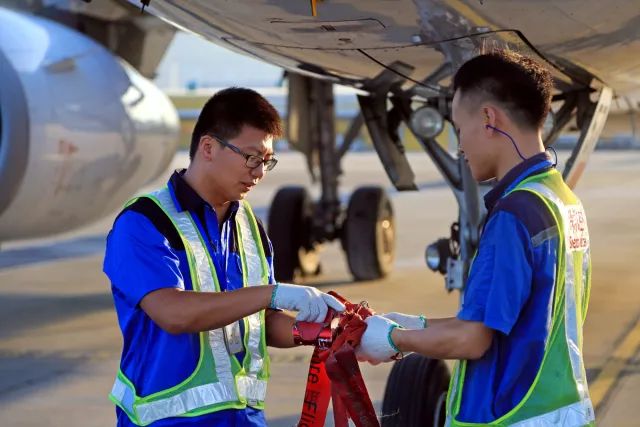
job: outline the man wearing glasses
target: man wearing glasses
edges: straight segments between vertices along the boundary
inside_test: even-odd
[[[113,296],[124,343],[120,366],[110,397],[116,405],[118,426],[266,426],[263,412],[269,369],[268,345],[281,348],[294,346],[292,328],[295,318],[277,309],[298,311],[297,320],[322,322],[329,307],[341,311],[345,307],[332,297],[313,288],[274,283],[271,245],[261,223],[254,215],[245,197],[277,163],[271,141],[282,134],[281,122],[277,112],[261,95],[249,89],[231,88],[216,93],[205,105],[193,131],[189,168],[174,173],[165,187],[128,203],[116,220],[107,240],[104,270],[111,281]]]

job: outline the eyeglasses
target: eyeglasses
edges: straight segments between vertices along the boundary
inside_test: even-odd
[[[236,146],[214,135],[210,134],[208,135],[218,141],[222,145],[230,149],[236,153],[244,157],[246,161],[245,164],[247,168],[254,169],[262,165],[263,165],[265,171],[271,171],[276,165],[278,161],[274,156],[268,159],[265,159],[259,156],[248,154],[244,152]]]

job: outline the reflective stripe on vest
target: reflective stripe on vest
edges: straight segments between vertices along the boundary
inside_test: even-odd
[[[537,416],[512,424],[511,427],[543,427],[552,426],[556,427],[561,426],[563,427],[576,426],[574,427],[583,426],[595,420],[590,399],[587,399],[559,408],[548,413]]]
[[[590,271],[588,231],[582,206],[562,181],[558,172],[554,170],[524,180],[515,190],[529,191],[542,198],[553,216],[558,227],[562,226],[563,233],[560,237],[560,244],[564,251],[564,256],[558,260],[560,270],[557,275],[555,289],[559,290],[564,289],[564,293],[554,296],[560,307],[554,305],[552,323],[545,345],[545,353],[537,375],[528,392],[519,404],[507,414],[492,422],[482,425],[519,426],[534,427],[566,425],[571,426],[589,425],[596,419],[588,392],[582,353],[582,324],[587,302]],[[466,360],[457,362],[451,379],[447,401],[447,411],[446,426],[475,426],[480,424],[457,421],[455,417],[459,413],[466,369]],[[567,377],[558,376],[558,389],[574,391],[568,394],[557,393],[565,402],[550,401],[546,404],[546,394],[535,394],[544,388],[544,381],[555,378],[548,374],[558,361],[566,367]],[[557,357],[559,345],[564,346],[569,357]],[[551,187],[558,189],[565,197],[555,193]],[[574,396],[575,402],[567,401],[567,396]],[[564,318],[564,323],[559,323],[560,318]],[[564,336],[556,332],[563,330]],[[549,406],[547,411],[542,406]],[[576,304],[579,300],[584,304]],[[556,357],[549,356],[556,353]]]
[[[240,253],[244,254],[243,258],[244,264],[242,269],[245,283],[252,287],[268,283],[268,269],[262,247],[255,244],[259,239],[258,231],[254,218],[248,218],[252,215],[248,203],[242,202],[236,214],[236,223],[239,231]],[[262,334],[261,321],[262,312],[257,312],[245,318],[249,325],[248,332],[247,347],[250,352],[250,365],[245,367],[246,377],[242,379],[242,386],[238,383],[239,394],[252,402],[264,401],[266,394],[266,382],[263,382],[265,387],[259,386],[260,382],[257,377],[264,364],[263,358],[260,350],[260,342]]]
[[[179,392],[172,393],[179,385],[144,398],[137,398],[134,385],[119,371],[109,398],[125,411],[133,422],[139,425],[146,425],[161,419],[178,416],[195,416],[231,407],[242,407],[246,404],[258,406],[265,402],[268,374],[263,371],[266,348],[264,341],[264,312],[259,312],[245,318],[246,329],[245,340],[246,353],[244,370],[235,375],[231,356],[227,348],[222,328],[201,333],[201,338],[206,334],[199,362],[194,372],[182,385],[199,375],[208,375],[201,368],[204,359],[213,361],[217,382],[213,381],[187,388]],[[178,212],[167,187],[145,196],[156,202],[170,218],[185,244],[194,291],[216,292],[220,291],[214,267],[201,236],[188,211]],[[256,286],[266,284],[268,279],[268,268],[257,225],[249,204],[245,202],[240,204],[235,220],[238,233],[244,286]],[[223,405],[223,408],[206,408],[212,405]],[[165,394],[169,395],[161,398],[152,397]]]
[[[178,416],[199,408],[224,402],[237,400],[237,396],[233,385],[218,383],[207,384],[191,388],[171,397],[147,403],[134,404],[135,397],[133,388],[129,386],[118,377],[114,384],[111,394],[115,398],[121,403],[127,413],[137,414],[138,421],[132,420],[135,424],[146,425],[161,419]]]

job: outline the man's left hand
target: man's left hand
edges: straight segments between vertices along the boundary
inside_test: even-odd
[[[405,329],[422,329],[426,328],[427,324],[425,316],[419,315],[411,315],[402,313],[394,312],[382,314],[382,318],[383,317],[397,323],[400,326]]]
[[[361,339],[360,345],[356,349],[356,356],[359,361],[366,361],[375,365],[384,362],[389,362],[400,352],[391,339],[391,332],[400,325],[379,315],[366,318],[367,327]]]

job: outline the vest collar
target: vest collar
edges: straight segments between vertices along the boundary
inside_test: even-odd
[[[514,167],[500,180],[496,183],[493,189],[484,196],[485,205],[489,213],[498,201],[502,197],[519,183],[523,180],[532,175],[544,172],[554,167],[550,156],[546,151],[535,155],[523,161]]]
[[[179,213],[185,210],[201,215],[204,211],[206,207],[210,206],[187,182],[183,176],[187,169],[179,169],[174,172],[169,180],[169,184],[173,189],[177,203],[177,209]],[[236,212],[239,206],[239,201],[232,201],[227,216],[227,217]],[[210,208],[215,211],[213,207]]]

